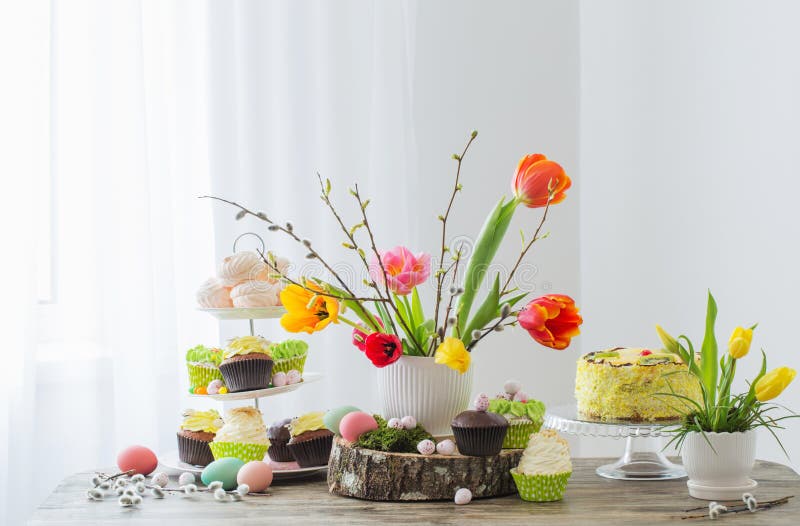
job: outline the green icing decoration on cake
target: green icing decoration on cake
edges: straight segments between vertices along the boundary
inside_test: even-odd
[[[489,411],[495,413],[503,415],[510,420],[514,418],[526,418],[535,423],[542,424],[545,412],[545,405],[540,401],[531,399],[526,402],[515,401],[511,401],[504,399],[492,399],[489,404]]]
[[[221,350],[216,348],[208,348],[202,345],[197,345],[197,346],[188,350],[186,354],[186,361],[190,363],[207,363],[217,366],[221,363],[223,358]]]
[[[355,445],[362,448],[387,452],[404,453],[417,453],[417,444],[424,439],[433,440],[433,437],[419,423],[414,429],[401,429],[389,428],[385,419],[378,415],[374,415],[379,427],[375,430],[364,433],[360,436]]]

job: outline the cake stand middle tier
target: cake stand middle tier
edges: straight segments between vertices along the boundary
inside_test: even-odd
[[[546,413],[543,426],[567,434],[582,436],[620,438],[626,439],[625,452],[616,462],[598,467],[596,471],[598,475],[606,478],[624,480],[660,480],[687,477],[683,467],[670,461],[662,452],[661,438],[671,436],[667,429],[679,425],[679,421],[640,422],[618,421],[599,421],[587,419],[578,414],[575,404],[553,408]]]

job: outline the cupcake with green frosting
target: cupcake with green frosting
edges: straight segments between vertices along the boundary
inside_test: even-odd
[[[223,376],[218,368],[223,359],[223,353],[221,349],[215,348],[209,348],[202,345],[198,345],[188,350],[186,354],[186,360],[191,390],[194,392],[197,388],[201,387],[205,388],[210,382],[216,379],[222,380]]]
[[[280,372],[287,373],[291,370],[297,370],[302,375],[308,352],[308,345],[305,341],[293,339],[289,339],[279,343],[274,343],[270,348],[270,353],[274,362],[272,373],[273,375]]]
[[[506,393],[489,402],[488,411],[494,413],[502,415],[510,424],[502,446],[506,449],[517,449],[526,448],[530,435],[539,431],[544,420],[545,406],[541,401],[529,398],[520,390],[518,382],[510,381],[506,383]]]

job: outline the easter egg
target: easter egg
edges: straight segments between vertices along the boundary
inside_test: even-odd
[[[456,447],[454,442],[450,439],[446,439],[436,444],[436,450],[439,454],[447,456],[454,454]]]
[[[402,422],[401,419],[397,418],[390,418],[387,423],[387,427],[395,429],[403,429],[404,427]]]
[[[273,479],[273,472],[270,465],[262,461],[251,461],[241,467],[237,475],[237,484],[247,484],[252,492],[262,492],[269,487]]]
[[[299,383],[302,379],[301,373],[295,369],[291,369],[286,374],[286,381],[287,385]]]
[[[287,385],[287,378],[286,373],[280,372],[275,373],[272,377],[272,383],[274,387],[281,387]]]
[[[504,392],[512,396],[521,390],[521,382],[514,380],[507,380],[504,385]]]
[[[126,448],[119,452],[117,459],[117,464],[121,472],[132,470],[137,474],[148,475],[154,471],[158,464],[158,459],[153,451],[143,446],[135,445]]]
[[[344,415],[339,424],[339,430],[342,437],[347,441],[354,442],[364,433],[378,428],[377,422],[373,416],[364,412],[356,411]]]
[[[189,472],[184,472],[180,474],[178,481],[179,486],[185,486],[189,484],[195,484],[196,479],[193,473]]]
[[[221,481],[225,490],[232,490],[237,488],[237,476],[238,472],[244,464],[243,460],[233,457],[225,457],[208,464],[201,474],[201,480],[203,484],[207,485],[214,481]]]
[[[465,488],[461,488],[456,491],[454,498],[455,504],[460,505],[465,505],[471,502],[472,498],[472,493],[469,489]]]
[[[475,410],[482,412],[488,411],[489,403],[489,399],[487,395],[481,392],[475,400],[474,404]]]
[[[162,488],[167,486],[169,482],[169,478],[167,474],[163,472],[157,472],[159,473],[154,473],[151,479],[151,483],[158,486]]]
[[[403,428],[408,429],[413,429],[417,426],[417,422],[415,417],[408,415],[410,416],[404,416],[401,420],[401,421]]]
[[[417,444],[417,449],[421,455],[429,455],[433,454],[436,450],[436,445],[430,439],[426,439],[421,441]]]
[[[527,394],[521,391],[518,391],[518,392],[514,394],[513,401],[519,402],[526,403],[528,402],[529,398]]]
[[[323,417],[323,423],[327,429],[338,435],[339,434],[339,426],[342,419],[346,414],[361,411],[357,407],[346,405],[327,411]]]

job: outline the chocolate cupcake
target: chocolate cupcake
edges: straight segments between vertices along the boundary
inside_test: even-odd
[[[214,460],[209,444],[215,437],[218,430],[223,424],[218,412],[214,410],[202,411],[186,410],[183,415],[184,419],[177,434],[179,458],[184,463],[200,466],[206,466]]]
[[[270,342],[261,336],[244,336],[230,341],[225,353],[225,358],[221,363],[219,368],[229,392],[237,392],[269,388],[272,370],[274,363],[269,352]]]
[[[272,460],[278,462],[290,462],[296,460],[287,446],[291,436],[289,425],[292,420],[287,418],[274,423],[268,428],[267,435],[270,442],[270,446],[267,453]]]
[[[492,456],[500,453],[509,425],[508,421],[501,415],[495,413],[487,412],[489,401],[487,395],[480,395],[475,403],[476,410],[468,410],[459,414],[453,419],[451,426],[458,449],[462,455],[475,456]]]
[[[315,412],[293,419],[290,424],[291,438],[287,445],[289,451],[294,457],[300,468],[326,465],[329,459],[333,441],[334,433],[325,428],[322,420],[324,412]]]

